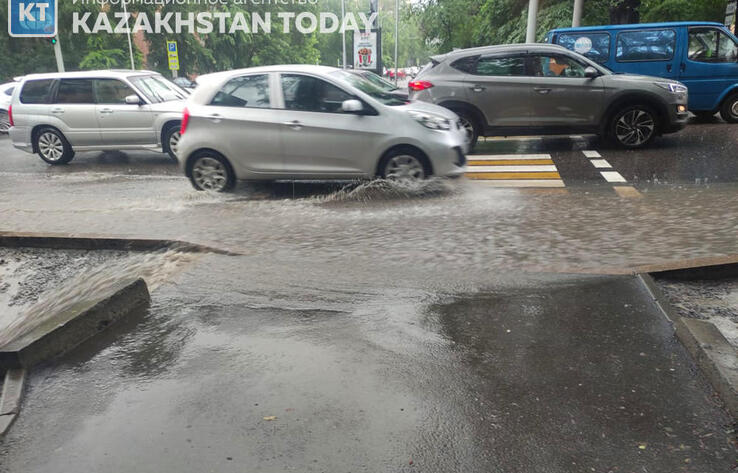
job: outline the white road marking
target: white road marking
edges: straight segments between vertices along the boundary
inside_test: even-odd
[[[606,160],[602,159],[592,159],[591,162],[596,168],[612,168],[612,167]]]
[[[565,186],[563,180],[539,180],[531,179],[529,180],[476,180],[475,183],[485,184],[492,187],[514,187],[527,188],[531,187],[548,188],[564,188]]]
[[[467,155],[467,160],[472,161],[484,161],[507,160],[530,160],[551,159],[551,154],[523,154],[519,155],[511,154],[502,154],[500,155]]]
[[[618,172],[614,171],[602,171],[601,174],[605,180],[611,183],[620,183],[627,182],[625,178]]]
[[[584,140],[584,136],[580,135],[570,135],[569,138],[573,140]]]
[[[582,150],[583,154],[588,158],[600,158],[602,157],[599,152],[591,150]]]
[[[484,173],[507,172],[556,172],[557,170],[555,165],[523,165],[519,166],[499,165],[493,166],[469,166],[467,169],[467,173]]]

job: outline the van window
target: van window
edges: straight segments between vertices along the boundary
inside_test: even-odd
[[[61,79],[55,101],[56,103],[75,104],[95,104],[92,79]]]
[[[264,74],[238,77],[230,80],[223,87],[213,98],[211,105],[234,107],[265,108],[270,108],[270,103],[268,81],[268,76]]]
[[[50,102],[53,80],[48,79],[46,80],[28,80],[24,85],[20,95],[20,101],[25,104],[45,104]]]
[[[557,43],[565,48],[583,55],[599,63],[603,63],[607,62],[610,56],[610,35],[606,33],[566,33],[558,36]]]
[[[669,29],[658,30],[628,31],[619,33],[617,37],[616,58],[617,62],[650,61],[665,61],[673,59],[676,42],[676,31]]]
[[[485,76],[525,76],[525,58],[521,55],[507,56],[481,57],[477,63],[475,74]]]
[[[691,61],[714,63],[734,63],[738,58],[738,47],[734,41],[725,33],[715,28],[693,28],[689,30],[688,57]]]

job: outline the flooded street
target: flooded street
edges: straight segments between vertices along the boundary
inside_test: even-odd
[[[12,150],[6,138],[0,138],[0,231],[172,239],[204,244],[238,255],[117,253],[86,266],[67,264],[60,284],[45,282],[39,290],[59,290],[68,296],[95,290],[96,281],[131,271],[145,275],[153,302],[145,316],[124,321],[61,358],[31,371],[21,416],[0,445],[0,472],[239,471],[270,472],[303,471],[545,472],[550,473],[594,472],[723,473],[736,466],[735,421],[724,411],[644,289],[628,273],[633,267],[687,258],[738,254],[738,161],[735,157],[736,130],[720,122],[688,128],[684,133],[660,139],[649,151],[625,152],[600,146],[592,137],[510,140],[480,142],[479,156],[521,156],[555,163],[557,186],[508,187],[513,180],[434,180],[412,187],[386,182],[241,184],[234,195],[199,194],[163,155],[82,153],[68,166],[48,167],[36,157]],[[694,150],[710,137],[709,155]],[[16,273],[20,260],[0,274]]]

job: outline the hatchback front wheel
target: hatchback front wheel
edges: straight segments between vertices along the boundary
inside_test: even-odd
[[[231,190],[235,184],[235,174],[230,164],[224,157],[217,153],[205,151],[197,154],[190,162],[189,177],[194,188],[201,191],[224,192]]]
[[[385,179],[392,180],[419,181],[424,179],[429,175],[424,164],[426,158],[418,152],[412,149],[396,149],[387,154],[382,161],[380,168],[380,175]]]

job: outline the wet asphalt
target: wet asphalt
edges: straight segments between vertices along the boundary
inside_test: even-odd
[[[0,230],[122,235],[203,242],[237,251],[244,256],[206,255],[157,279],[151,309],[62,358],[32,371],[21,417],[0,445],[0,472],[404,471],[547,472],[729,472],[737,465],[735,426],[673,336],[673,332],[632,276],[570,274],[616,272],[631,266],[680,258],[738,253],[738,165],[734,150],[738,128],[715,120],[660,139],[652,149],[634,153],[610,149],[591,137],[512,140],[481,143],[482,154],[549,152],[567,186],[562,189],[498,189],[470,181],[433,182],[412,189],[376,184],[279,183],[266,186],[243,186],[231,197],[195,193],[165,156],[149,153],[83,153],[64,168],[50,168],[36,157],[14,151],[0,138]],[[592,167],[582,150],[597,150],[637,193],[621,194]],[[84,276],[74,281],[84,293]]]

